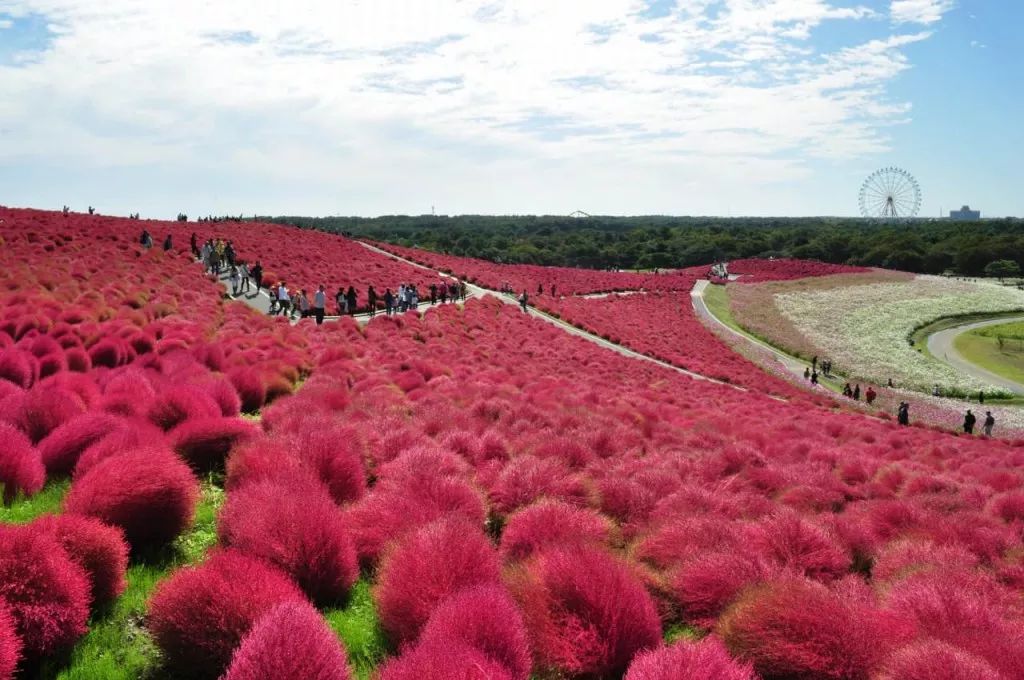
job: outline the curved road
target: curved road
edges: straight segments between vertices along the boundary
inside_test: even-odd
[[[965,358],[955,349],[954,342],[955,338],[962,333],[984,327],[1015,322],[1024,321],[1023,317],[1007,317],[972,323],[954,327],[937,332],[928,337],[927,346],[930,353],[936,358],[945,362],[954,368],[977,379],[1005,389],[1019,395],[1024,395],[1024,385],[1000,376],[972,363]]]

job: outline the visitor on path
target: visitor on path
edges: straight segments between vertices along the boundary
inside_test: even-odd
[[[407,294],[409,297],[409,306],[414,310],[418,310],[419,302],[419,296],[418,291],[414,283],[407,290]]]
[[[391,288],[386,288],[384,299],[386,316],[390,317],[393,313],[394,309],[394,304],[395,300],[394,295],[390,289]]]
[[[378,299],[377,293],[374,287],[370,285],[367,292],[367,302],[369,309],[369,314],[371,318],[375,317]]]
[[[848,398],[852,398],[853,394],[851,385],[847,382],[844,386],[843,391],[843,395]]]
[[[853,398],[855,401],[859,401],[861,394],[861,390],[859,384],[857,384],[854,389],[852,394]]]
[[[236,253],[233,246],[232,242],[228,241],[224,248],[223,254],[226,261],[229,265],[234,265],[236,258]]]
[[[270,286],[268,289],[268,295],[270,299],[270,305],[268,311],[269,315],[275,315],[279,308],[279,303],[277,291],[277,288]]]
[[[317,326],[322,325],[325,316],[326,300],[326,295],[324,286],[320,285],[314,296],[313,305],[313,311]]]
[[[809,380],[811,375],[811,372],[809,367],[805,367],[804,376],[804,380]]]
[[[398,307],[399,313],[405,313],[407,307],[406,286],[404,283],[399,285],[397,299],[398,303]]]
[[[459,280],[458,287],[460,299],[464,302],[466,298],[467,291],[467,287],[464,281]]]
[[[210,253],[209,258],[209,267],[212,274],[219,276],[221,268],[221,256],[217,249],[213,248]]]
[[[347,300],[346,300],[344,288],[340,286],[335,295],[335,299],[338,315],[343,316],[347,314]]]
[[[238,291],[241,280],[240,274],[236,266],[231,266],[229,274],[229,280],[232,290],[232,297],[238,296],[239,291]]]
[[[281,281],[277,289],[278,313],[287,316],[289,313],[291,305],[291,300],[289,292],[284,281]]]
[[[872,405],[877,396],[877,394],[870,385],[867,389],[865,396],[866,403],[869,405]]]
[[[983,390],[981,390],[980,389],[978,398],[979,404],[984,404],[985,402],[985,395]]]
[[[909,403],[901,401],[898,408],[898,414],[897,419],[899,424],[905,426],[909,426]]]
[[[251,287],[250,284],[250,270],[245,262],[238,263],[238,271],[241,279],[241,283],[239,289],[239,293],[245,293],[249,291]]]
[[[459,282],[453,281],[449,286],[449,296],[453,304],[459,299],[461,289]]]
[[[193,232],[190,238],[190,249],[194,257],[199,257],[198,238],[197,233]]]
[[[348,313],[355,316],[357,305],[357,294],[353,286],[350,286],[346,294],[346,300],[348,308]]]
[[[525,288],[522,293],[519,297],[519,303],[521,307],[523,312],[526,313],[528,304],[528,296]]]
[[[812,359],[812,371],[817,371],[818,360],[818,356],[814,355]]]
[[[438,296],[438,289],[437,284],[432,283],[429,288],[430,294],[430,301],[431,305],[436,304]]]
[[[312,309],[310,301],[307,295],[306,289],[301,289],[297,299],[293,304],[293,311],[292,318],[295,318],[297,314],[299,318],[306,318],[312,315]]]
[[[817,386],[819,383],[819,379],[817,371],[813,371],[811,374],[811,382],[812,386]]]
[[[995,423],[995,420],[991,412],[992,411],[986,411],[986,417],[983,423],[984,434],[989,437],[991,437],[993,428]]]
[[[168,234],[165,239],[163,245],[163,249],[166,253],[171,250],[173,246],[172,243],[172,235]]]
[[[442,281],[439,287],[440,299],[442,304],[446,304],[448,300],[448,284]]]
[[[148,231],[144,229],[140,237],[140,242],[141,246],[145,249],[150,249],[153,245],[153,241],[152,237]]]
[[[890,377],[887,384],[889,388],[894,388],[894,384],[892,378]]]
[[[974,426],[976,422],[976,417],[969,408],[965,415],[963,425],[963,431],[967,434],[973,434]]]
[[[257,295],[262,287],[263,279],[263,269],[260,261],[258,260],[250,272],[256,287]]]
[[[933,385],[932,396],[935,397],[940,397],[941,395],[940,388],[938,384]]]

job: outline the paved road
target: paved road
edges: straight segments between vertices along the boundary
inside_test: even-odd
[[[998,319],[977,322],[954,327],[937,332],[928,337],[927,344],[929,352],[937,359],[944,361],[954,368],[974,378],[1008,390],[1019,395],[1024,395],[1024,386],[1020,383],[1007,379],[970,362],[955,349],[954,342],[955,338],[962,333],[984,327],[1020,321],[1024,321],[1024,317],[1006,317]]]

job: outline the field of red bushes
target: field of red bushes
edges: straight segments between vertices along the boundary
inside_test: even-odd
[[[839,411],[782,392],[784,400],[703,381],[611,352],[491,298],[373,321],[291,326],[228,301],[186,252],[144,252],[135,244],[140,222],[0,209],[0,479],[7,507],[27,506],[59,483],[67,487],[55,512],[0,526],[0,680],[37,676],[54,665],[88,678],[90,631],[105,626],[141,568],[195,524],[201,480],[212,480],[226,492],[210,550],[162,574],[122,642],[144,640],[143,670],[178,677],[240,680],[302,678],[626,678],[630,680],[832,678],[839,679],[1024,678],[1024,443],[962,437]],[[648,318],[654,353],[669,352],[676,327],[679,358],[701,373],[718,365],[736,383],[769,378],[693,328],[682,311],[658,321],[672,297],[630,296],[657,309],[619,312],[620,299],[582,301],[613,306],[604,317],[629,319],[619,340],[638,343]],[[369,586],[367,630],[336,627],[334,615],[364,606],[356,591]],[[385,655],[365,665],[361,640],[379,636]],[[370,267],[380,256],[355,245],[351,268]],[[154,234],[191,225],[149,224]]]

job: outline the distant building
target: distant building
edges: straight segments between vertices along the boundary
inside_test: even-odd
[[[959,210],[950,211],[949,218],[955,220],[978,220],[981,218],[981,214],[980,210],[971,210],[969,206],[965,205]]]

